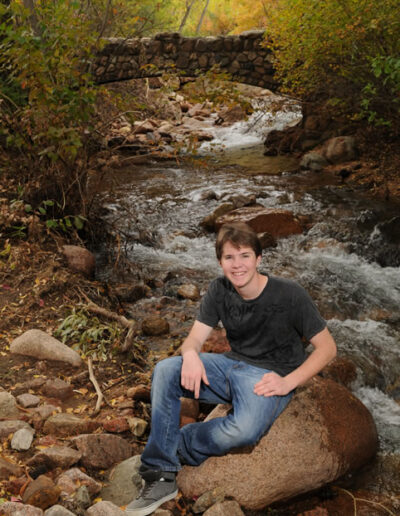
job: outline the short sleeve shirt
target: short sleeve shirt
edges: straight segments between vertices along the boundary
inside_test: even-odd
[[[213,328],[221,321],[225,329],[231,350],[225,354],[231,358],[249,363],[253,365],[274,371],[281,375],[286,375],[298,367],[305,359],[303,338],[309,340],[326,327],[326,323],[306,290],[294,281],[269,275],[267,285],[256,299],[244,300],[225,277],[219,277],[212,282],[201,302],[197,320]]]

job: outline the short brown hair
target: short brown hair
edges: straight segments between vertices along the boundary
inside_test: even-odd
[[[243,222],[231,222],[223,225],[219,230],[216,241],[216,252],[217,258],[220,262],[222,255],[223,247],[226,242],[230,242],[236,248],[243,246],[252,248],[255,253],[256,257],[261,256],[262,252],[262,247],[257,235],[257,234],[250,226]]]

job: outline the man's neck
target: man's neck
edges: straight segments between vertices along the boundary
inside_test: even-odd
[[[251,284],[245,286],[243,289],[239,288],[236,289],[239,294],[243,299],[248,300],[254,299],[258,297],[267,285],[268,281],[268,277],[259,273],[258,272]]]

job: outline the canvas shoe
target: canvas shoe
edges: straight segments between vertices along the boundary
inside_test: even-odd
[[[178,494],[177,484],[175,479],[168,479],[161,476],[158,480],[148,481],[145,482],[144,486],[136,499],[127,506],[125,512],[127,516],[146,516],[152,513],[163,503],[172,499]]]

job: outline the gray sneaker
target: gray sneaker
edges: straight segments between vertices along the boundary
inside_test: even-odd
[[[126,512],[127,516],[146,516],[152,513],[163,503],[172,499],[178,494],[177,484],[175,479],[169,480],[162,477],[158,480],[147,482],[146,481],[144,486],[136,499],[129,504],[126,508]]]

